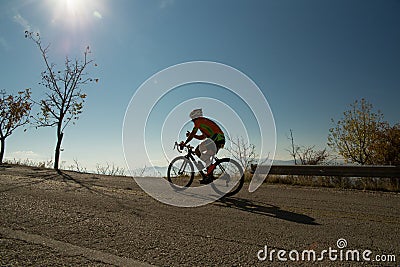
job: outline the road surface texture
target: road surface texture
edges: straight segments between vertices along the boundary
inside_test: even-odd
[[[0,266],[7,266],[166,266],[361,266],[400,266],[400,194],[263,184],[255,193],[248,193],[246,185],[238,195],[205,206],[194,208],[182,208],[165,205],[151,198],[130,177],[116,177],[66,172],[59,174],[52,170],[12,166],[1,166],[0,171]],[[346,261],[347,250],[359,251],[360,262]],[[313,250],[323,260],[313,262]],[[368,262],[361,257],[363,252],[372,261]],[[392,262],[379,262],[374,259],[390,259]],[[340,238],[341,243],[339,250],[337,242]],[[391,255],[397,258],[395,263]]]

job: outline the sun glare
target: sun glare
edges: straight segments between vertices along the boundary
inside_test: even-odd
[[[84,8],[83,4],[84,6],[85,1],[75,0],[63,0],[60,2],[64,2],[66,9],[65,9],[67,13],[73,16],[79,15],[77,14]]]
[[[91,20],[96,19],[101,19],[102,16],[99,10],[99,5],[101,1],[97,0],[49,0],[49,7],[52,11],[52,24],[62,24],[70,28],[86,28],[90,24]]]
[[[96,27],[101,27],[99,23],[103,18],[103,13],[105,9],[104,0],[45,0],[43,3],[49,13],[50,27],[49,31],[53,31],[57,34],[60,32],[61,36],[57,38],[57,53],[70,55],[74,51],[79,51],[83,45],[85,47],[91,43],[91,35]]]

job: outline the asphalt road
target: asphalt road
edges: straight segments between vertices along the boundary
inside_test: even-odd
[[[0,168],[0,266],[146,266],[150,265],[165,266],[309,266],[358,266],[363,264],[381,266],[400,266],[400,194],[389,193],[272,185],[265,184],[254,193],[247,192],[245,188],[238,195],[205,206],[194,208],[182,208],[165,205],[151,198],[137,186],[131,177],[114,177],[68,172],[60,175],[51,170],[10,166]],[[346,257],[353,260],[357,249],[360,261],[346,261]],[[312,251],[323,260],[314,262]],[[379,259],[392,260],[389,262],[378,262]]]

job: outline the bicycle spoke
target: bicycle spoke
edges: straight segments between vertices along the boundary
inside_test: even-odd
[[[217,193],[222,194],[226,196],[232,195],[238,193],[242,186],[243,186],[244,178],[243,172],[241,167],[236,161],[226,158],[218,161],[218,163],[213,173],[213,175],[215,180],[212,185],[214,189]]]
[[[193,166],[190,161],[186,158],[182,157],[177,157],[177,158],[173,160],[170,164],[168,172],[168,178],[169,182],[171,182],[174,187],[177,186],[177,188],[190,186],[191,183],[193,179]]]

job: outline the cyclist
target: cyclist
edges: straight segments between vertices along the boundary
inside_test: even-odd
[[[225,143],[225,138],[224,133],[221,129],[215,122],[208,118],[203,117],[202,109],[195,109],[190,113],[190,117],[194,124],[193,130],[190,133],[189,130],[186,134],[187,139],[183,143],[183,140],[180,144],[181,149],[194,138],[200,140],[205,140],[197,146],[195,150],[195,154],[206,164],[207,168],[207,176],[210,175],[214,167],[211,163],[212,157],[217,154],[218,150],[224,147]],[[201,161],[198,161],[197,168],[200,170],[205,168]],[[199,183],[207,183],[210,181],[202,179]],[[200,130],[201,134],[197,135],[197,130]]]

